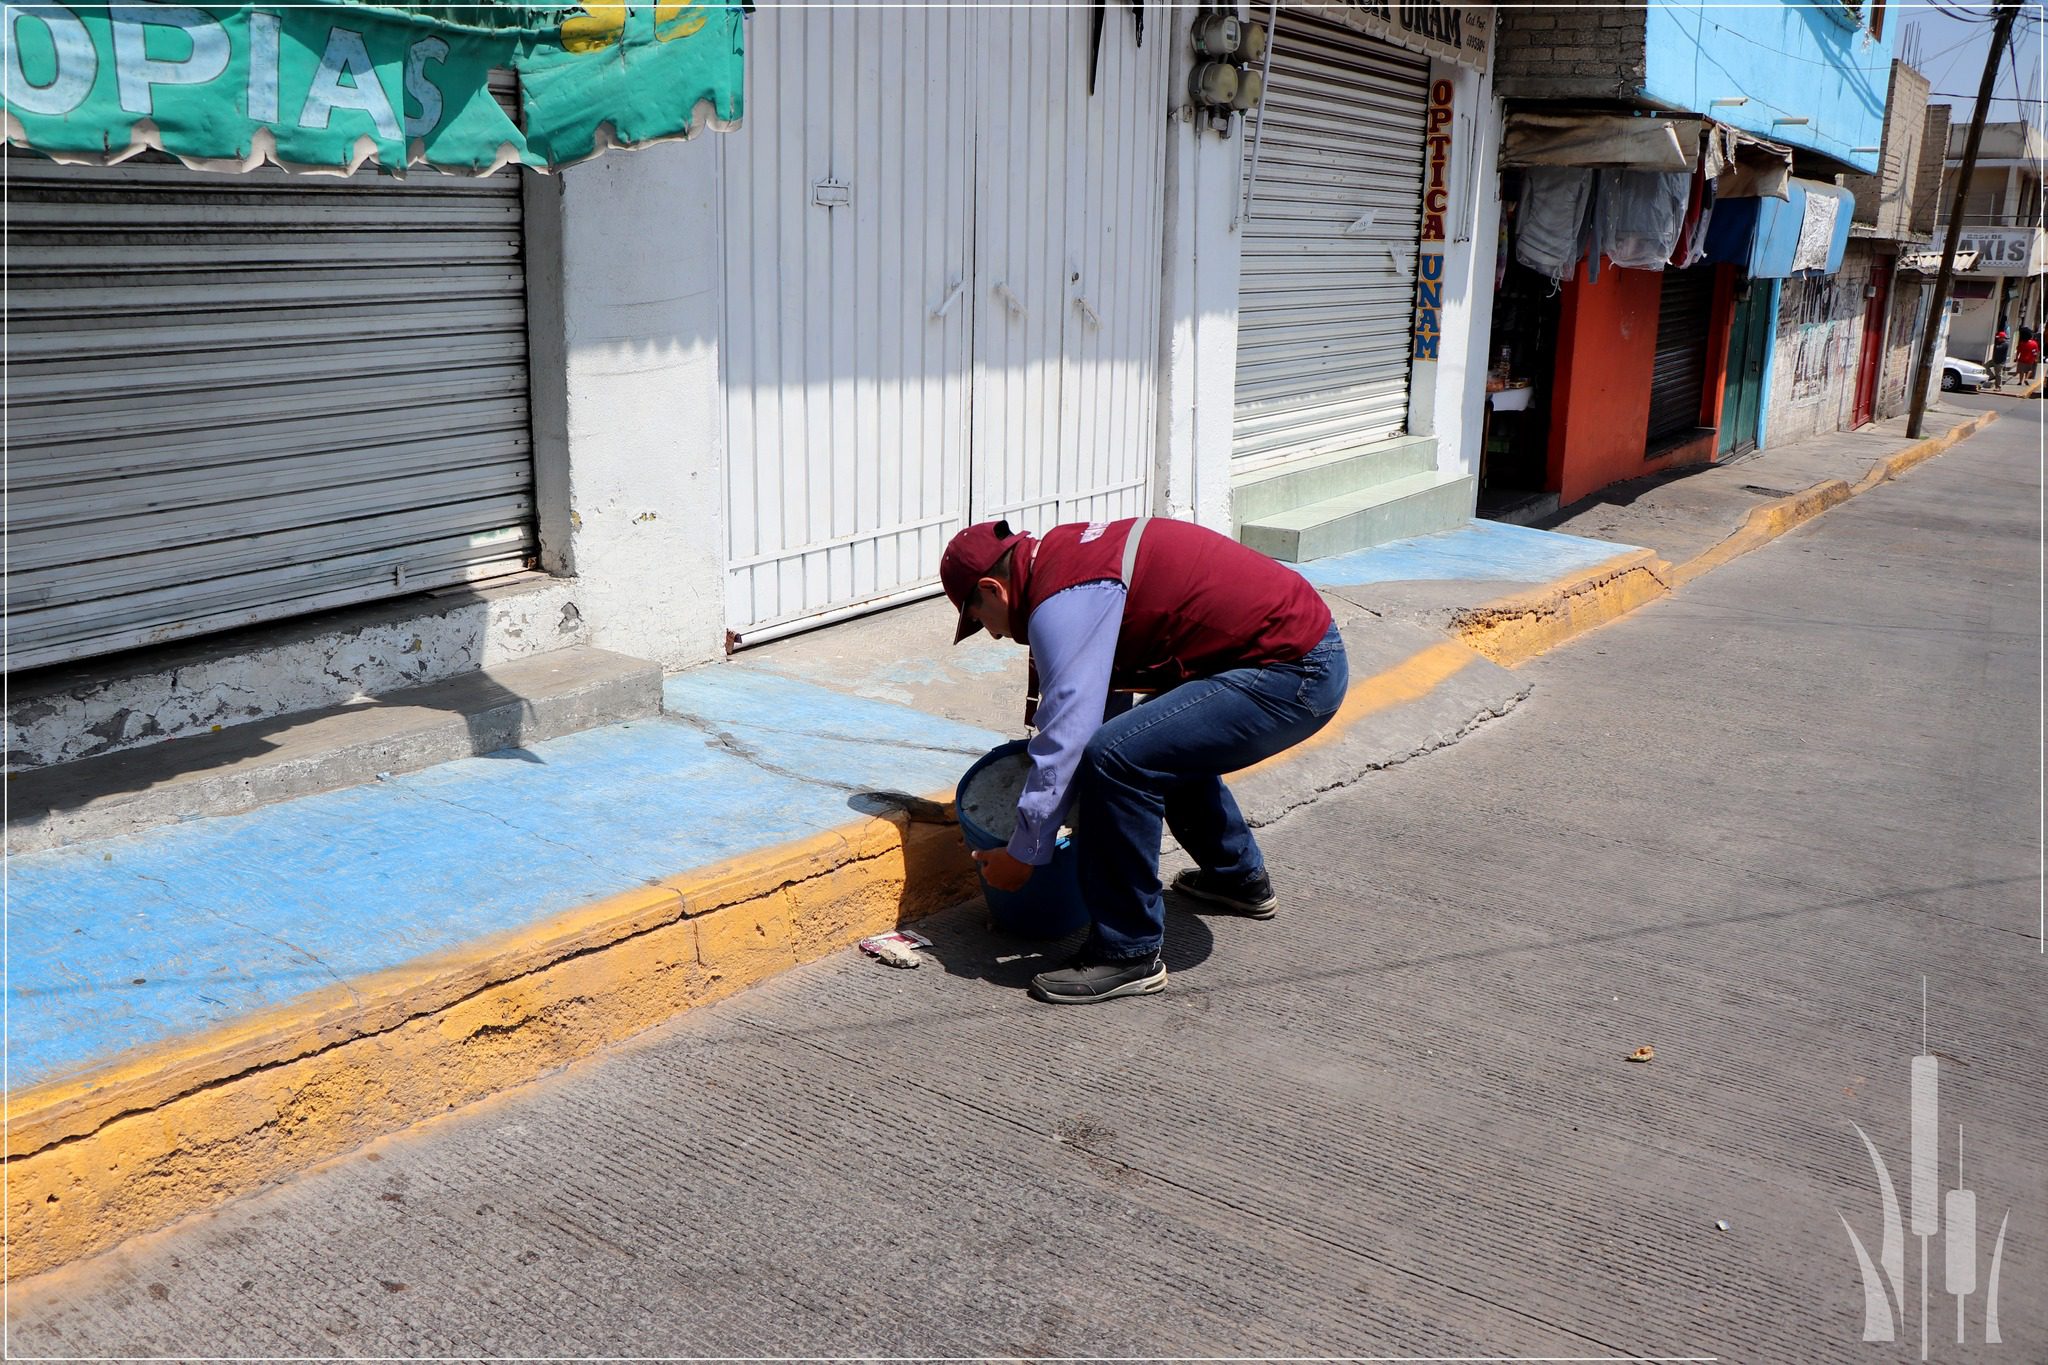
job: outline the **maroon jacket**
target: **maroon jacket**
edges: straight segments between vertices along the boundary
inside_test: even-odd
[[[1313,587],[1297,572],[1227,537],[1191,523],[1153,517],[1142,534],[1127,593],[1111,685],[1118,690],[1160,690],[1231,669],[1299,660],[1320,642],[1332,623],[1331,613]],[[1024,610],[1015,632],[1028,645],[1029,610],[1061,590],[1087,582],[1120,579],[1125,542],[1135,521],[1127,519],[1106,523],[1061,525],[1021,547],[1028,553],[1013,556],[1012,578]]]

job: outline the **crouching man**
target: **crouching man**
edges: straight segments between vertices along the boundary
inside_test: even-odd
[[[1082,886],[1094,929],[1074,962],[1033,978],[1032,994],[1053,1003],[1089,1003],[1164,989],[1164,909],[1158,871],[1163,823],[1199,865],[1177,878],[1176,890],[1246,916],[1270,919],[1277,905],[1260,849],[1221,777],[1285,750],[1323,729],[1346,696],[1346,653],[1327,606],[1300,574],[1226,537],[1184,521],[1143,519],[1057,526],[1040,538],[1013,532],[1005,521],[972,525],[953,538],[941,558],[941,582],[959,614],[955,644],[981,628],[1029,647],[1038,696],[1029,776],[1018,804],[1016,832],[1006,848],[974,854],[989,885],[1014,892],[1051,858],[1058,830],[1072,813]],[[1151,694],[1142,706],[1111,708],[1112,691]]]

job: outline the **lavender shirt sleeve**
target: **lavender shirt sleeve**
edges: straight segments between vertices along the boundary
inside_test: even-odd
[[[1018,823],[1007,850],[1020,861],[1035,866],[1046,864],[1053,854],[1059,829],[1072,803],[1072,780],[1086,744],[1103,720],[1126,593],[1122,583],[1098,580],[1062,590],[1032,609],[1029,625],[1031,649],[1039,674],[1038,734],[1027,746],[1033,765],[1018,803]]]

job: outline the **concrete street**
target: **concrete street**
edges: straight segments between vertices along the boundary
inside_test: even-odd
[[[1908,1068],[1923,1039],[1941,1061],[1941,1185],[1975,1190],[1979,1229],[1964,1348],[1934,1241],[1931,1359],[2048,1360],[2048,1099],[2041,943],[2040,404],[1985,397],[2005,419],[1948,454],[1527,668],[1534,695],[1456,745],[1335,792],[1262,834],[1285,904],[1270,924],[1174,914],[1164,996],[1061,1011],[1023,997],[1036,950],[986,937],[965,908],[930,923],[942,967],[897,973],[845,951],[524,1089],[392,1138],[281,1187],[9,1291],[11,1355],[1660,1355],[1767,1361],[1902,1360],[1918,1353],[1921,1240],[1907,1236],[1908,1347],[1864,1345],[1862,1284],[1843,1217],[1877,1257],[1882,1206],[1856,1124],[1879,1147],[1910,1218]],[[1981,1347],[1991,1242],[2006,1211],[1998,1349]]]

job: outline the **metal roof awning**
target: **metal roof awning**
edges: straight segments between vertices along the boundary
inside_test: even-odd
[[[233,172],[272,163],[290,170],[347,174],[370,162],[396,174],[412,166],[481,174],[515,162],[543,169],[567,165],[618,147],[634,147],[735,126],[742,114],[743,16],[738,3],[394,6],[301,0],[269,11],[244,5],[41,4],[13,7],[0,31],[0,124],[7,143],[65,161],[112,164],[154,148],[198,169]],[[491,96],[492,77],[509,71],[518,77],[517,120]]]
[[[1647,115],[1623,112],[1529,109],[1512,111],[1506,119],[1501,160],[1504,166],[1559,166],[1663,172],[1691,172],[1706,158],[1706,173],[1715,179],[1717,197],[1787,197],[1793,150],[1707,118],[1688,115]]]
[[[1503,138],[1502,164],[1512,166],[1562,166],[1675,172],[1693,170],[1697,163],[1705,119],[1650,117],[1612,113],[1562,113],[1543,111],[1520,111],[1509,114]]]
[[[1904,253],[1898,259],[1898,268],[1924,274],[1935,274],[1939,271],[1942,255],[1941,250],[1924,250]],[[1954,269],[1956,273],[1969,273],[1975,271],[1979,258],[1979,252],[1959,250],[1955,258]]]

